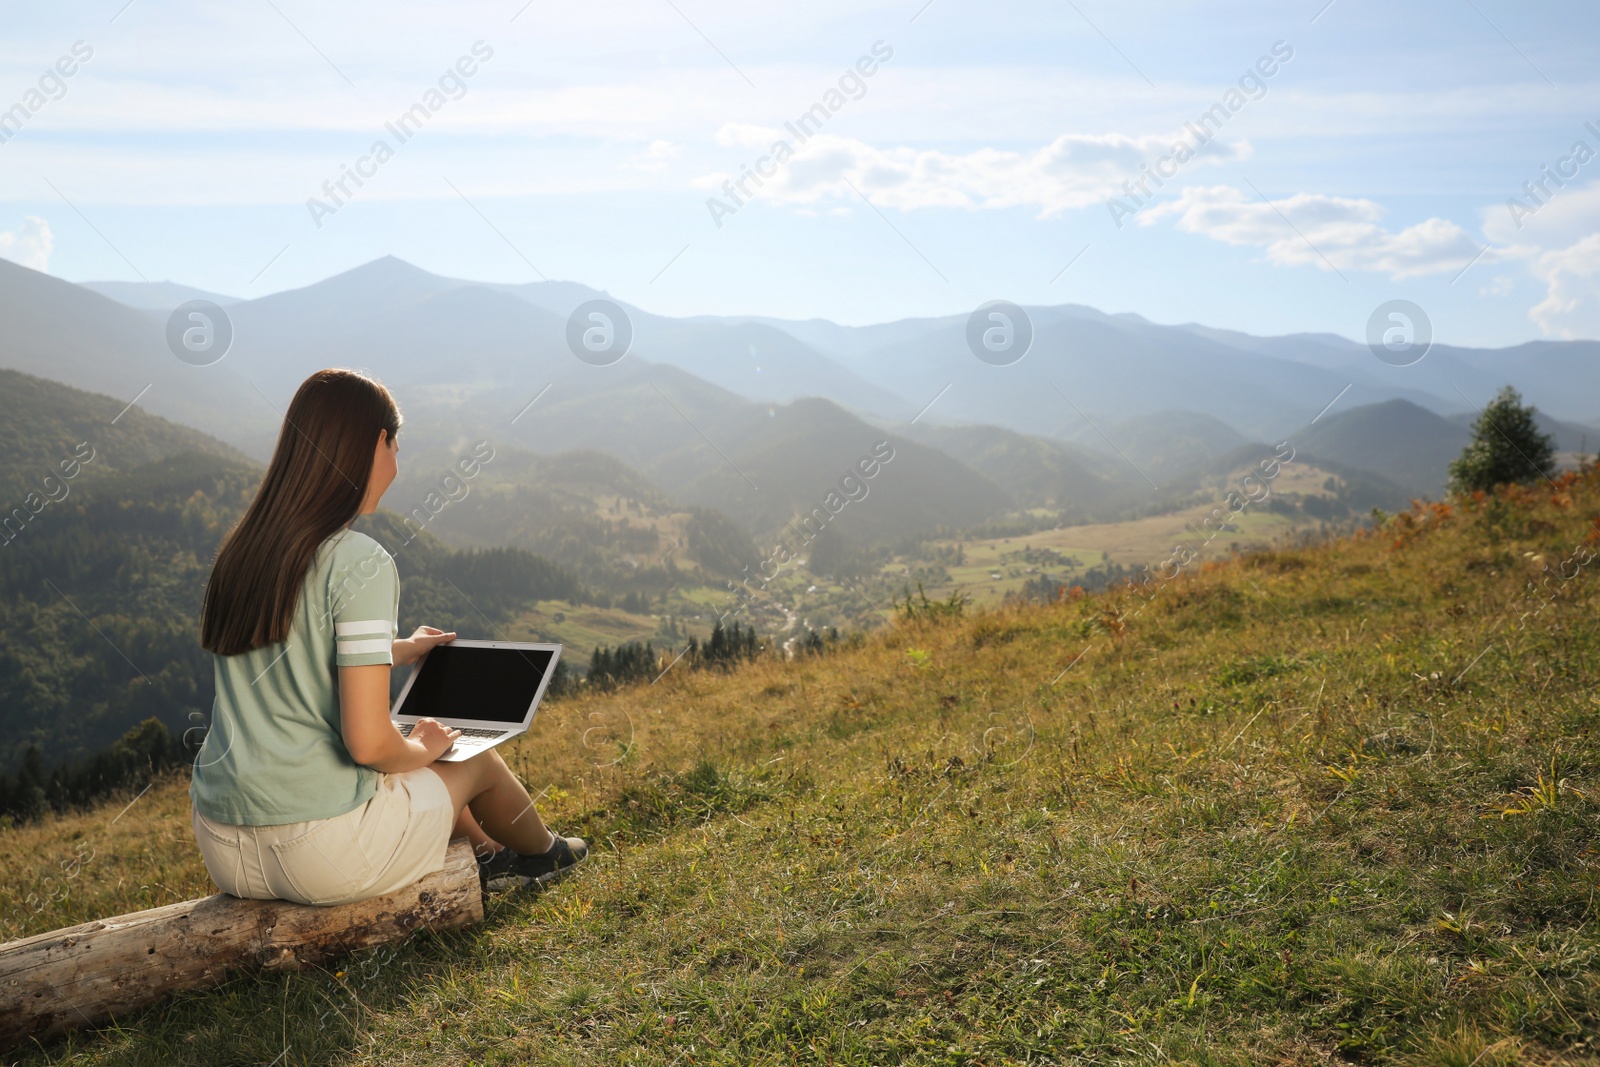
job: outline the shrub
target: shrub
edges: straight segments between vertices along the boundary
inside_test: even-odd
[[[944,600],[929,601],[920,581],[916,598],[910,594],[909,587],[904,587],[905,601],[893,600],[893,605],[906,621],[953,619],[960,618],[963,614],[968,598],[957,590]]]

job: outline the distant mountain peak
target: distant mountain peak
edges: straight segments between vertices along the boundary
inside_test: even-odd
[[[1390,398],[1331,414],[1323,421],[1325,425],[1354,425],[1369,424],[1376,420],[1391,420],[1399,418],[1415,418],[1420,424],[1429,426],[1448,421],[1436,413],[1406,398]]]
[[[361,281],[366,282],[379,281],[388,282],[399,281],[461,284],[416,266],[391,254],[385,255],[330,277],[317,284],[325,284],[343,281]]]
[[[470,283],[435,275],[392,255],[386,255],[310,285],[277,293],[261,298],[261,302],[278,302],[287,299],[300,299],[308,295],[339,306],[370,305],[374,307],[436,295]]]

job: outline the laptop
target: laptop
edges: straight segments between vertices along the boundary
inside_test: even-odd
[[[558,644],[458,640],[432,648],[414,668],[392,707],[391,716],[403,736],[408,736],[418,719],[431,718],[462,733],[439,760],[450,762],[465,760],[527,731],[551,679],[563,647]]]

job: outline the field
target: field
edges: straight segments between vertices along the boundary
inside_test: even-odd
[[[1468,1066],[1600,1063],[1600,737],[1600,591],[1592,561],[1600,472],[1405,514],[1363,537],[1210,561],[1155,587],[981,611],[901,610],[879,634],[826,656],[760,660],[732,673],[672,671],[657,684],[552,704],[510,755],[553,823],[596,844],[583,874],[543,896],[496,896],[483,926],[331,970],[235,978],[97,1032],[14,1054],[26,1064],[654,1064],[1391,1063]],[[8,937],[208,892],[187,827],[184,782],[173,779],[102,809],[0,833]]]
[[[950,582],[928,589],[930,595],[961,590],[979,603],[992,603],[1019,589],[1026,580],[1043,572],[1070,579],[1107,560],[1127,565],[1156,564],[1170,556],[1176,543],[1197,541],[1190,528],[1211,514],[1215,505],[1202,505],[1168,514],[1115,523],[1073,526],[1016,537],[961,542],[966,563],[947,568]],[[1263,510],[1249,509],[1235,517],[1212,545],[1209,555],[1219,558],[1227,554],[1230,545],[1266,545],[1303,526],[1286,517]],[[1056,563],[1047,554],[1076,562]]]
[[[573,667],[586,669],[591,653],[596,647],[618,645],[632,641],[643,642],[655,636],[658,628],[655,618],[630,613],[619,609],[569,604],[564,601],[539,601],[532,610],[519,616],[504,627],[504,640],[554,640],[564,643],[563,661]],[[495,637],[500,635],[492,633],[480,636]]]
[[[1161,514],[1123,521],[1059,527],[1019,536],[939,541],[927,547],[935,556],[959,554],[959,562],[945,562],[935,570],[916,559],[898,559],[881,569],[881,579],[923,583],[929,596],[965,595],[978,605],[996,604],[1042,574],[1068,582],[1107,562],[1131,568],[1157,565],[1171,556],[1177,543],[1197,545],[1204,535],[1202,525],[1210,517],[1216,534],[1206,546],[1203,559],[1216,559],[1241,549],[1260,549],[1319,526],[1319,521],[1302,513],[1273,511],[1265,505],[1270,498],[1297,503],[1309,497],[1327,497],[1330,473],[1310,463],[1284,463],[1270,484],[1271,496],[1234,513],[1226,504],[1229,489],[1239,490],[1245,476],[1255,473],[1245,466],[1210,485],[1211,501]],[[1212,513],[1220,507],[1228,522],[1219,526]]]

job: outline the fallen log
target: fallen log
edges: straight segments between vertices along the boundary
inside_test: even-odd
[[[282,901],[245,900],[221,894],[59,930],[0,945],[0,1048],[9,1048],[31,1038],[43,1040],[150,1005],[172,992],[218,984],[229,974],[257,969],[292,970],[356,951],[403,940],[419,929],[452,931],[482,920],[484,913],[476,860],[465,839],[451,842],[443,869],[394,894],[348,905],[313,907]]]

